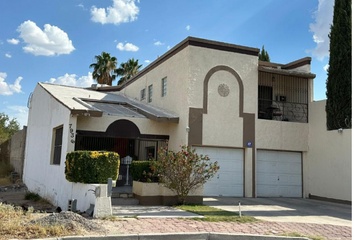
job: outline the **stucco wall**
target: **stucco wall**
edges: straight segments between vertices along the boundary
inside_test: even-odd
[[[21,177],[23,174],[24,155],[25,151],[26,136],[27,128],[28,127],[24,126],[23,129],[14,134],[10,140],[10,155],[9,153],[10,158],[10,162],[13,167],[14,167],[15,171],[16,172],[20,174]]]
[[[256,119],[256,138],[257,148],[262,149],[276,150],[293,151],[308,151],[308,142],[309,124],[305,123],[286,122],[266,120]]]
[[[317,196],[336,199],[351,201],[352,197],[351,191],[352,189],[352,182],[351,177],[352,171],[352,158],[351,154],[352,146],[352,129],[345,129],[341,134],[337,130],[327,131],[326,124],[326,114],[325,110],[326,100],[322,101],[314,102],[310,103],[309,128],[309,149],[307,155],[308,160],[304,166],[306,173],[304,177],[304,181],[306,185],[305,191],[306,197],[310,194]]]
[[[187,143],[187,135],[186,128],[188,125],[188,99],[185,93],[187,92],[188,86],[189,52],[189,48],[187,47],[171,57],[169,59],[150,71],[140,78],[122,90],[121,93],[125,94],[126,96],[140,100],[140,92],[144,87],[146,90],[146,98],[143,102],[147,103],[148,97],[148,86],[153,85],[153,95],[151,105],[167,110],[179,116],[179,123],[169,129],[170,133],[170,136],[173,136],[173,142],[171,141],[169,145],[170,149],[177,150],[179,146]],[[166,96],[162,97],[162,79],[167,77],[167,92]],[[163,128],[162,124],[158,124],[159,127]]]
[[[51,202],[56,206],[60,206],[63,210],[67,209],[68,200],[72,198],[72,184],[65,179],[65,159],[68,148],[69,133],[70,111],[58,102],[52,97],[41,87],[37,85],[32,97],[29,113],[25,156],[24,175],[23,179],[29,190],[37,193]],[[62,142],[61,161],[60,165],[55,165],[51,164],[53,135],[53,129],[63,124],[63,135]]]

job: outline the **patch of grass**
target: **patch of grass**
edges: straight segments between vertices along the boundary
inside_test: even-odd
[[[10,173],[14,171],[14,167],[11,164],[3,162],[0,162],[0,178],[7,177],[11,174]]]
[[[193,218],[191,219],[200,221],[217,222],[230,222],[247,223],[260,221],[252,217],[248,216],[241,215],[243,216],[240,218],[238,213],[231,212],[211,207],[204,205],[182,205],[180,206],[176,206],[176,208],[190,212],[200,215],[204,216],[204,218]]]
[[[39,224],[29,224],[30,221],[34,219],[32,211],[23,211],[21,207],[16,207],[9,205],[4,204],[0,206],[0,240],[11,239],[15,238],[24,239],[55,237],[73,235],[81,234],[73,229],[65,228],[65,226],[61,225],[43,226]]]
[[[285,233],[281,234],[281,236],[292,237],[304,237],[314,240],[324,240],[326,239],[321,236],[314,236],[304,235],[296,232],[292,232],[290,233]]]
[[[115,216],[111,215],[111,216],[102,217],[101,219],[103,220],[116,221],[119,219]]]
[[[12,185],[12,183],[9,177],[3,177],[1,178],[0,179],[0,186],[7,186]]]

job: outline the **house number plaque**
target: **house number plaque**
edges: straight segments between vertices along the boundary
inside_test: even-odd
[[[73,145],[75,142],[74,138],[75,136],[74,131],[72,127],[72,124],[69,124],[69,132],[71,140],[70,141]]]

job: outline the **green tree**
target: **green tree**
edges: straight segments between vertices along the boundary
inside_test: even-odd
[[[351,0],[335,0],[333,19],[329,36],[330,42],[330,51],[328,73],[328,77],[326,82],[327,92],[326,91],[327,99],[326,109],[327,115],[327,129],[332,130],[342,128],[351,128],[352,108],[352,84],[352,37],[352,32],[351,28],[352,24],[352,19]]]
[[[167,150],[167,146],[158,150],[158,158],[154,165],[152,163],[151,168],[155,174],[159,177],[160,182],[177,194],[178,200],[178,204],[185,204],[186,198],[189,192],[206,183],[209,179],[213,177],[219,169],[218,162],[211,162],[208,156],[198,155],[195,149],[193,149],[189,146],[182,146],[180,151],[176,152],[170,151]]]
[[[94,69],[92,75],[92,77],[98,82],[96,83],[103,84],[112,85],[112,81],[115,80],[116,75],[115,77],[114,70],[116,69],[117,65],[117,58],[115,57],[111,57],[109,53],[104,52],[103,51],[101,55],[96,55],[95,57],[96,63],[92,63],[89,67]]]
[[[268,52],[264,49],[264,45],[263,44],[261,52],[259,54],[259,60],[263,61],[270,62],[270,58]]]
[[[15,118],[11,119],[4,113],[0,113],[0,144],[4,142],[13,136],[19,129],[19,124]]]
[[[116,75],[121,77],[118,82],[117,85],[119,85],[130,79],[136,75],[139,72],[142,65],[139,65],[138,59],[136,60],[135,61],[133,57],[126,62],[121,64],[119,68],[115,70]]]

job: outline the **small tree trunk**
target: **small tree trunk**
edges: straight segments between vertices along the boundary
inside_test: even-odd
[[[186,200],[186,196],[184,195],[178,195],[178,205],[184,205]]]

